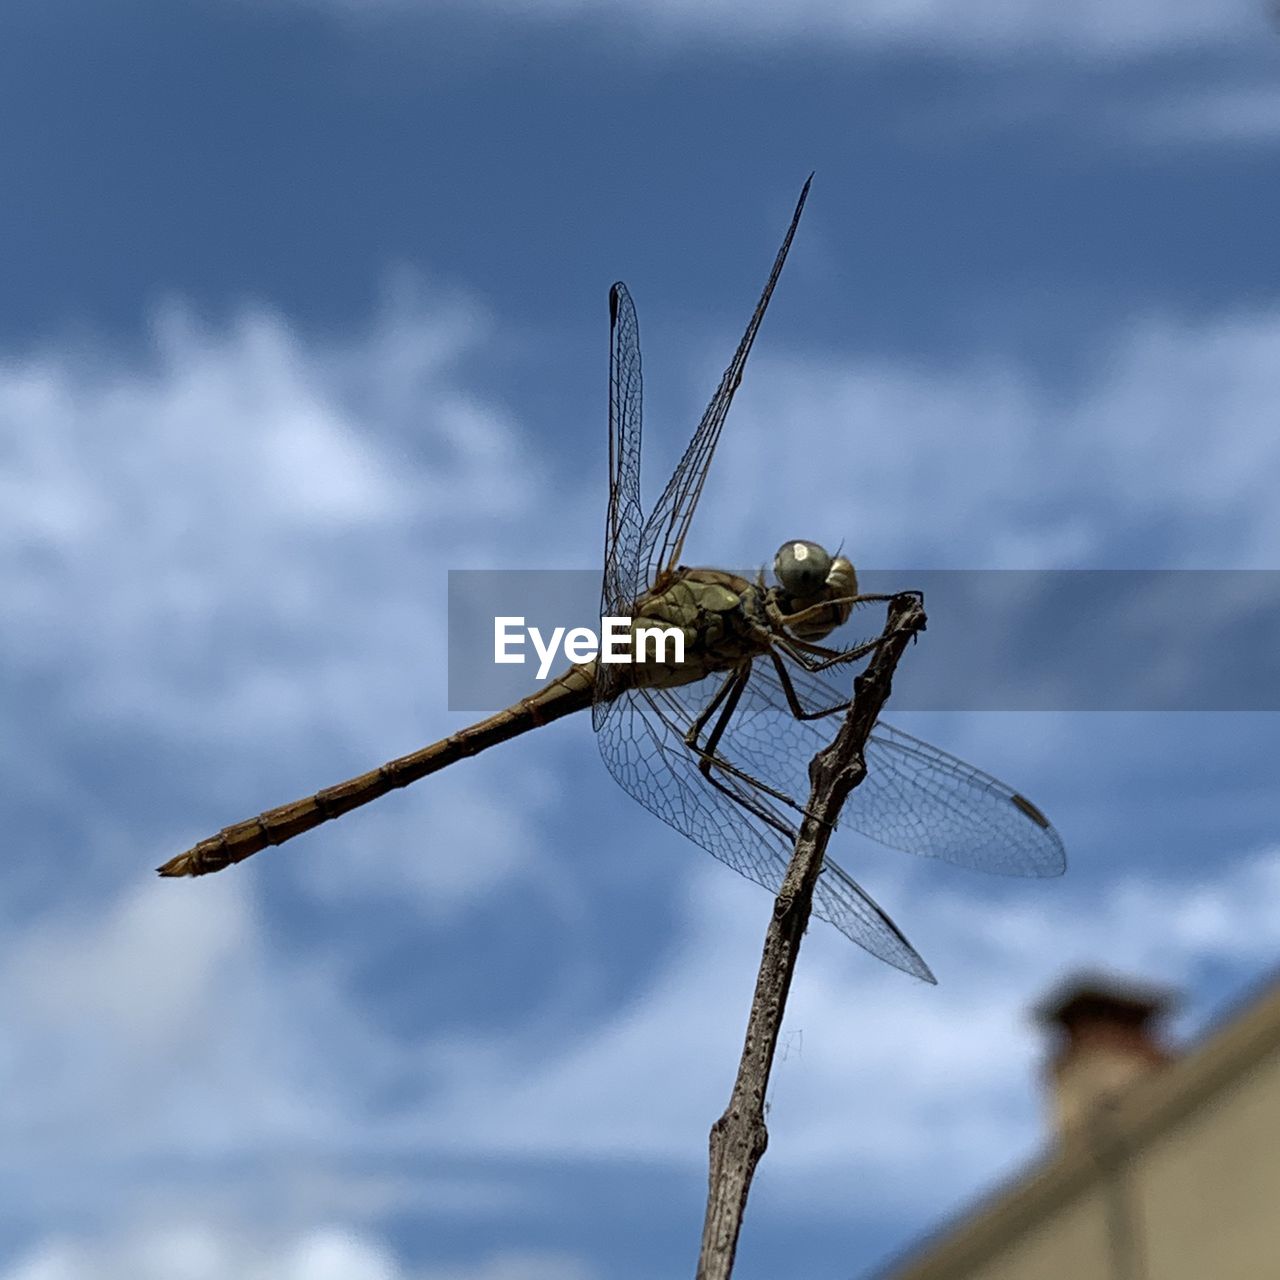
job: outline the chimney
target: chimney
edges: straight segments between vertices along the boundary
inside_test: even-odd
[[[1177,1002],[1171,992],[1096,975],[1077,975],[1057,987],[1033,1010],[1037,1022],[1056,1031],[1056,1043],[1047,1064],[1054,1118],[1059,1136],[1065,1136],[1095,1109],[1115,1099],[1126,1088],[1171,1060],[1172,1055],[1162,1044],[1153,1026]]]

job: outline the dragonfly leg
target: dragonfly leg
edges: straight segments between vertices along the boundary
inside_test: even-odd
[[[818,672],[832,666],[855,661],[871,652],[879,644],[879,639],[845,649],[832,648],[788,634],[781,628],[786,618],[773,602],[769,601],[766,606],[766,614],[773,625],[767,626],[757,623],[750,623],[750,633],[762,648],[772,652],[775,646],[781,647],[791,657],[811,672]],[[704,715],[710,714],[710,706]],[[797,618],[804,615],[790,615]]]
[[[699,750],[697,739],[708,718],[705,714],[699,716],[686,736],[686,743],[702,754],[704,761],[714,757],[717,746],[735,711],[747,684],[750,674],[750,664],[745,664],[735,670],[712,701],[711,708],[723,700],[725,704],[706,741],[705,748]]]
[[[790,614],[784,614],[773,599],[769,599],[765,605],[766,613],[771,623],[777,627],[790,628],[821,616],[824,611],[834,607],[847,605],[851,608],[865,604],[890,601],[904,594],[920,595],[920,592],[901,592],[899,593],[879,593],[861,594],[824,600]]]
[[[821,646],[791,636],[773,637],[773,645],[782,649],[809,672],[819,672],[829,668],[858,660],[874,650],[880,642],[879,638],[847,649],[833,649]]]
[[[751,813],[790,839],[796,837],[794,828],[782,820],[766,806],[755,802],[747,795],[724,783],[717,772],[732,777],[800,814],[806,810],[791,797],[743,771],[716,754],[716,748],[733,716],[751,673],[750,664],[731,673],[709,705],[685,734],[685,744],[698,756],[700,772],[708,782]],[[721,702],[725,703],[704,745],[699,745],[698,738],[710,715]]]
[[[685,735],[685,744],[696,749],[697,740],[708,721],[729,694],[735,682],[740,676],[740,668],[728,673],[720,688],[694,721]]]
[[[794,718],[803,721],[821,719],[847,710],[851,704],[851,699],[821,710],[807,711],[799,699],[790,675],[781,658],[772,649],[769,655],[775,667],[782,689]]]

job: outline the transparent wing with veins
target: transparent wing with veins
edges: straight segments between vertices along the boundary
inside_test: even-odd
[[[626,691],[612,709],[606,731],[598,736],[608,769],[625,790],[658,817],[737,872],[774,893],[780,888],[793,848],[800,814],[797,809],[767,794],[732,767],[746,767],[748,761],[736,755],[733,743],[722,740],[716,757],[728,768],[716,771],[721,787],[713,786],[699,770],[699,757],[685,744],[684,735],[697,713],[715,694],[725,676],[720,673],[677,689],[643,689]],[[828,858],[814,892],[814,912],[879,959],[926,981],[935,981],[927,965],[890,918],[848,874]]]
[[[648,584],[661,583],[663,577],[678,565],[685,539],[724,423],[734,395],[742,379],[746,361],[780,275],[801,216],[813,175],[804,184],[788,229],[758,303],[733,358],[707,408],[692,439],[644,527],[639,553],[638,570]]]
[[[639,559],[643,522],[640,498],[640,458],[642,427],[642,381],[638,323],[632,300],[624,284],[617,281],[610,290],[609,443],[610,480],[600,617],[629,616],[634,601],[644,588],[639,575]],[[607,718],[623,668],[601,664],[597,669],[593,716],[593,725],[598,732]]]
[[[1032,803],[997,778],[918,738],[878,720],[866,747],[867,775],[845,804],[840,823],[884,845],[988,873],[1032,877],[1056,876],[1065,870],[1065,851],[1059,834]],[[718,750],[747,774],[802,804],[809,793],[808,762],[828,744],[850,697],[850,686],[788,663],[786,671],[804,711],[830,710],[830,715],[801,721],[793,715],[776,669],[766,657],[755,661],[750,679]],[[669,691],[691,723],[697,714],[696,695],[677,689]]]
[[[745,364],[793,240],[813,176],[803,186],[792,219],[760,299],[733,358],[688,447],[648,520],[644,519],[640,496],[640,467],[642,432],[642,379],[638,323],[632,300],[623,282],[615,282],[610,291],[610,346],[609,425],[610,482],[600,616],[628,616],[635,599],[676,565],[729,408],[744,371]],[[592,723],[598,732],[606,722],[624,676],[622,670],[601,665],[597,671]]]
[[[724,674],[672,688],[625,688],[610,685],[611,668],[598,669],[593,716],[604,761],[620,785],[652,812],[746,877],[776,892],[787,866],[808,788],[807,762],[827,744],[832,720],[846,709],[848,690],[789,664],[789,686],[771,660],[758,658],[710,762],[710,779],[685,735],[720,689]],[[1066,865],[1061,839],[1036,807],[998,780],[913,737],[880,723],[866,746],[868,773],[845,808],[844,821],[875,840],[906,850],[1005,874],[1052,875]],[[620,282],[610,292],[610,481],[601,615],[626,614],[644,589],[659,588],[676,567],[730,405],[792,241],[810,185],[807,181],[759,302],[742,340],[684,455],[648,519],[643,518],[639,492],[642,394],[638,326],[631,298]],[[836,863],[828,861],[815,888],[814,911],[869,952],[930,982],[930,970],[888,915]],[[800,719],[795,711],[821,714]]]
[[[848,702],[850,689],[789,664],[786,669],[803,711],[829,713],[803,721],[795,716],[776,668],[767,658],[759,658],[716,750],[712,768],[718,787],[703,773],[684,736],[726,677],[719,674],[683,687],[630,691],[619,700],[618,714],[600,740],[608,767],[622,786],[648,809],[739,873],[774,892],[780,886],[809,789],[808,762],[826,746]],[[998,779],[911,735],[879,721],[866,747],[867,774],[846,803],[840,821],[872,839],[911,853],[935,857],[978,870],[1016,876],[1053,876],[1065,870],[1065,855],[1059,834],[1030,802]],[[911,974],[932,982],[928,967],[891,919],[839,865],[828,857],[815,889],[814,912],[872,954]]]

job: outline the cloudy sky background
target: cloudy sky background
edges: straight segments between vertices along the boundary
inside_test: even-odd
[[[692,1272],[704,1196],[706,1135],[731,1082],[769,901],[637,807],[606,775],[585,721],[559,723],[216,878],[160,883],[151,868],[212,830],[449,733],[444,660],[446,570],[463,567],[591,567],[602,542],[607,285],[624,277],[637,299],[646,354],[649,497],[674,461],[739,337],[805,174],[818,171],[809,207],[728,428],[694,533],[704,563],[759,564],[784,537],[812,536],[883,570],[969,568],[1273,568],[1280,564],[1280,286],[1273,243],[1280,135],[1280,29],[1262,2],[978,5],[509,0],[467,5],[333,0],[18,4],[0,14],[0,819],[0,1275],[3,1279],[646,1280]],[[1075,965],[1100,965],[1187,991],[1179,1032],[1191,1036],[1258,983],[1280,947],[1279,725],[1269,714],[903,715],[902,725],[1010,780],[1052,814],[1072,863],[1062,882],[1004,883],[841,839],[840,857],[903,924],[941,980],[930,989],[878,964],[821,924],[808,937],[770,1099],[771,1146],[755,1182],[737,1275],[860,1276],[1040,1149],[1043,1130],[1030,1002]]]

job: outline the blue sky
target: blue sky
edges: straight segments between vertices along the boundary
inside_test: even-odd
[[[693,534],[704,563],[759,564],[786,537],[841,543],[864,566],[911,568],[1274,568],[1280,560],[1280,287],[1273,244],[1280,134],[1280,33],[1263,3],[923,5],[640,0],[598,6],[548,0],[15,3],[0,12],[0,661],[3,858],[0,947],[0,1278],[252,1277],[321,1280],[644,1280],[692,1272],[705,1189],[705,1137],[731,1081],[770,900],[641,811],[607,776],[585,721],[559,723],[216,878],[160,883],[151,868],[207,833],[450,732],[444,664],[446,570],[457,567],[591,567],[602,543],[607,285],[625,278],[638,305],[646,358],[649,498],[667,474],[739,337],[805,174],[817,170],[809,207],[726,432]],[[736,1275],[860,1276],[1040,1148],[1039,1041],[1025,1010],[1062,973],[1085,963],[1184,988],[1191,1035],[1274,965],[1280,934],[1274,715],[905,714],[900,723],[1023,788],[1055,818],[1072,861],[1062,882],[1004,883],[841,839],[840,858],[892,912],[941,978],[937,989],[910,982],[816,924],[806,942],[771,1096],[771,1144],[756,1180]]]

